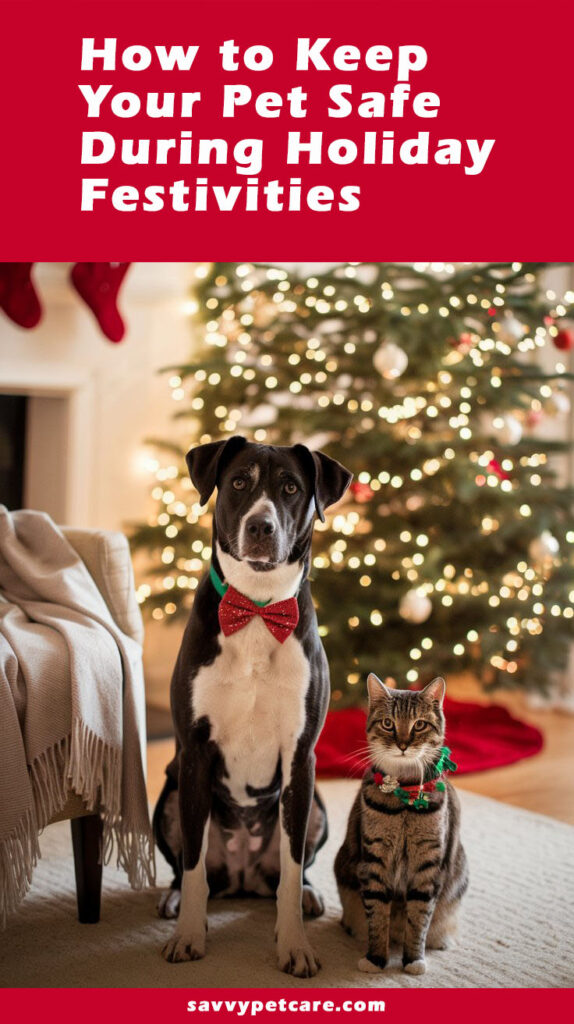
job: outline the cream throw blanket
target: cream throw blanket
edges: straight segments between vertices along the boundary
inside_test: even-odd
[[[81,796],[90,810],[99,809],[104,821],[104,862],[109,860],[116,840],[118,865],[124,868],[134,889],[154,880],[153,844],[145,788],[145,734],[141,645],[121,632],[84,564],[48,515],[33,511],[10,512],[0,506],[0,925],[26,893],[39,852],[38,831],[64,807],[71,789]]]

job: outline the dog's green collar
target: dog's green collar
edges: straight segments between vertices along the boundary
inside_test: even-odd
[[[228,590],[229,584],[223,582],[212,564],[210,568],[210,579],[216,591],[222,598]],[[264,607],[270,603],[270,599],[263,602],[257,601],[249,598],[253,603],[259,607]]]

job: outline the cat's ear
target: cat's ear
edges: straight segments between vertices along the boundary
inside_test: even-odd
[[[369,703],[372,703],[382,698],[382,697],[391,695],[387,687],[374,673],[370,673],[367,679],[367,683],[369,698]]]
[[[446,690],[446,685],[445,680],[441,677],[437,677],[424,688],[421,692],[421,696],[425,697],[430,700],[438,702],[440,707],[442,707]]]

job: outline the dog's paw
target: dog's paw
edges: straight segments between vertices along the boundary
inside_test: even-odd
[[[169,919],[173,919],[178,917],[181,899],[181,890],[177,889],[168,889],[162,893],[157,906],[158,915],[163,918]]]
[[[418,959],[404,965],[404,971],[409,974],[414,975],[421,975],[425,973],[426,969],[426,963],[424,959]]]
[[[368,956],[363,956],[358,962],[357,966],[360,971],[372,974],[381,973],[384,969],[385,963],[381,962],[377,964],[372,961]]]
[[[200,959],[205,956],[205,936],[201,939],[195,936],[182,935],[176,932],[172,937],[164,946],[162,950],[162,955],[167,962],[176,963],[191,961]]]
[[[320,963],[316,957],[309,943],[305,940],[299,944],[283,950],[279,947],[278,960],[278,965],[280,970],[295,977],[308,978],[315,976],[320,968]]]
[[[324,913],[325,907],[321,894],[309,884],[304,884],[302,890],[302,905],[303,913],[308,916],[318,917]]]

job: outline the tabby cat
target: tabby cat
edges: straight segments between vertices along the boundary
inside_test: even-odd
[[[351,934],[368,943],[368,952],[357,964],[362,971],[373,973],[383,970],[388,960],[390,938],[402,942],[404,971],[420,975],[426,970],[425,948],[448,948],[456,926],[457,910],[468,883],[467,861],[460,839],[458,794],[444,777],[444,771],[455,768],[444,745],[445,721],[442,709],[446,682],[438,677],[421,691],[389,689],[373,673],[368,677],[369,709],[367,724],[367,748],[370,761],[350,813],[346,836],[335,860],[335,872],[343,910],[342,924]]]

